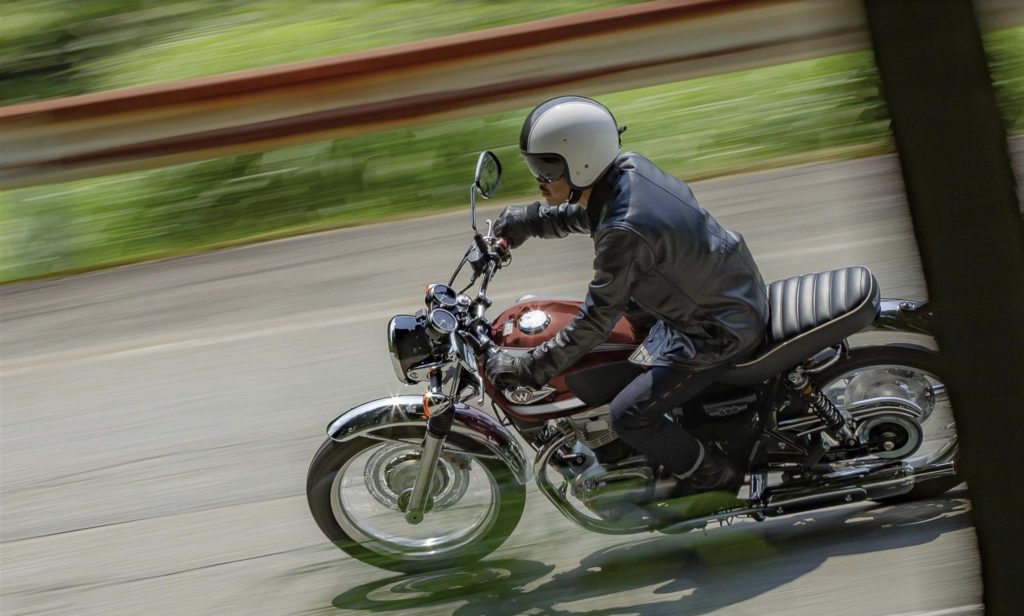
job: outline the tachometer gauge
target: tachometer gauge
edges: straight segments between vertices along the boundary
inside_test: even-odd
[[[429,284],[426,289],[426,296],[425,300],[428,307],[433,306],[437,306],[445,308],[451,308],[456,306],[456,292],[449,286],[442,284]]]
[[[452,313],[445,309],[437,308],[429,312],[428,317],[428,324],[436,331],[443,334],[449,334],[455,331],[457,324],[457,319]]]

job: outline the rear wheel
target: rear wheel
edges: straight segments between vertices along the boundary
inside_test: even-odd
[[[441,454],[430,491],[432,508],[417,526],[406,522],[400,501],[413,484],[419,466],[420,444],[424,430],[409,428],[391,435],[410,439],[407,443],[360,438],[340,443],[328,439],[315,454],[307,476],[307,497],[312,514],[319,527],[336,546],[357,559],[380,568],[403,572],[415,572],[470,564],[489,554],[506,540],[521,518],[525,501],[525,489],[500,460],[447,449]],[[458,446],[460,436],[452,433],[448,440]]]
[[[871,437],[886,438],[891,446],[892,459],[901,459],[918,469],[955,460],[958,452],[955,422],[945,383],[941,376],[936,353],[924,349],[888,346],[852,349],[848,356],[814,377],[821,391],[838,405],[879,397],[895,397],[908,400],[924,410],[925,415],[921,423],[922,432],[916,432],[916,426],[900,425],[899,420],[888,423],[882,418],[866,428]],[[909,493],[878,500],[888,504],[938,496],[962,482],[959,476],[951,476],[918,482]]]

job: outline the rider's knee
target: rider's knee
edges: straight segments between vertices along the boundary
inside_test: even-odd
[[[645,413],[637,405],[629,403],[617,404],[614,401],[610,407],[610,419],[613,430],[620,434],[624,432],[633,432],[647,429],[656,424],[659,419],[658,415],[651,416],[651,413]]]

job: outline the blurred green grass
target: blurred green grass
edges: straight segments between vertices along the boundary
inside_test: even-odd
[[[632,3],[627,0],[502,0],[456,0],[220,0],[213,2],[193,0],[3,0],[0,11],[0,104],[195,77],[296,61],[431,38]]]
[[[500,199],[532,198],[532,182],[520,160],[515,146],[525,109],[508,112],[147,171],[0,193],[0,281],[9,281],[192,252],[243,242],[465,206],[476,152],[492,148],[506,164]],[[623,137],[624,149],[639,151],[686,180],[795,163],[862,156],[891,150],[887,119],[870,53],[860,52],[598,96],[629,129]],[[258,32],[260,20],[248,15],[239,30],[212,27],[189,33],[192,45],[179,46],[174,36],[148,43],[137,55],[88,63],[94,85],[128,85],[153,74],[171,78],[194,76],[196,71],[243,68],[239,54],[227,52]],[[1008,128],[1024,132],[1024,27],[993,33],[985,37]],[[481,2],[467,2],[467,15],[486,14],[491,21],[475,22],[464,16],[450,22],[440,17],[433,28],[470,29],[515,21],[515,15]],[[381,18],[383,33],[329,45],[397,42],[422,30],[412,23]],[[546,4],[561,12],[617,3],[555,2]],[[288,40],[290,36],[323,40],[327,36],[310,25],[314,34],[274,35],[266,40]],[[215,48],[222,56],[205,67],[201,58]],[[306,26],[284,20],[281,33]],[[312,46],[317,54],[349,49]],[[421,8],[434,3],[411,2]]]

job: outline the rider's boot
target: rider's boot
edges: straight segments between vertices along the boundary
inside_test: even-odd
[[[736,497],[743,480],[743,473],[725,457],[705,450],[700,465],[694,470],[682,477],[675,476],[676,483],[667,499],[652,504],[650,511],[665,525],[680,521],[712,515],[742,506],[743,502]]]
[[[712,452],[705,449],[703,459],[698,467],[687,475],[682,477],[677,475],[676,497],[714,491],[728,492],[735,495],[743,481],[743,474],[728,458]]]
[[[736,497],[745,475],[727,457],[708,451],[702,447],[700,462],[694,470],[682,477],[669,474],[662,479],[651,481],[637,479],[617,481],[590,495],[591,506],[598,506],[614,519],[653,522],[654,526],[666,526],[690,519],[698,518],[740,507],[745,503]]]

